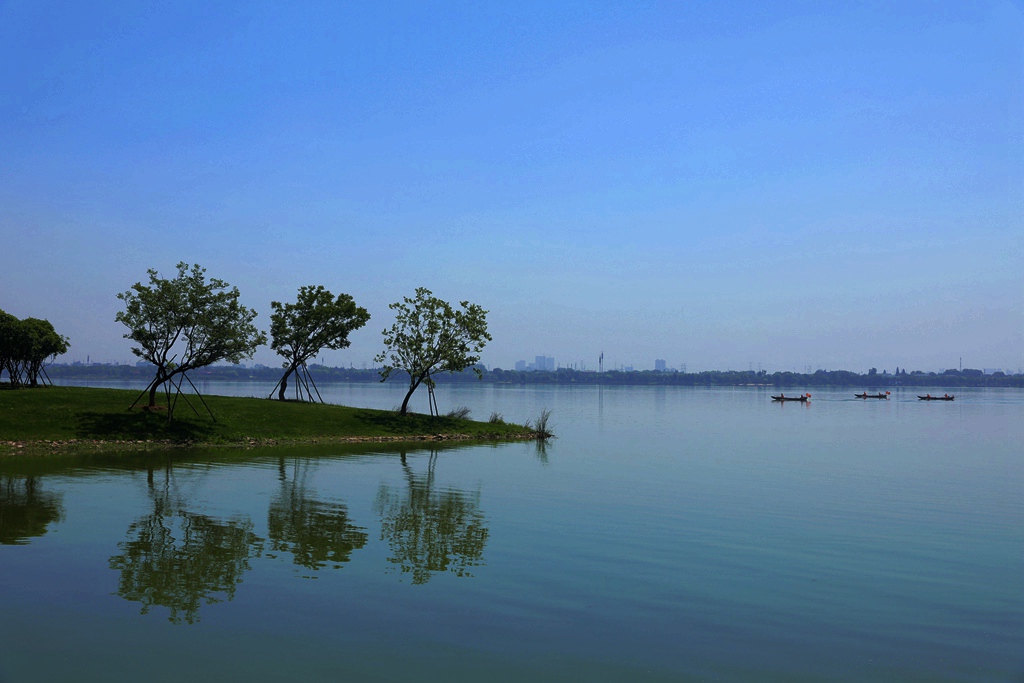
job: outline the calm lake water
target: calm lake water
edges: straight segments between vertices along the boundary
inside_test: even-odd
[[[955,403],[918,402],[913,391],[894,392],[891,401],[856,401],[852,391],[814,390],[811,404],[772,404],[765,388],[441,386],[437,395],[442,410],[466,404],[480,420],[495,410],[520,423],[549,407],[557,438],[544,448],[528,443],[425,449],[325,446],[253,450],[224,449],[82,458],[0,460],[0,681],[554,681],[1024,681],[1024,390],[957,390]],[[320,386],[329,401],[381,409],[401,403],[401,386],[347,384]],[[265,396],[271,385],[211,383],[200,388],[210,393]]]

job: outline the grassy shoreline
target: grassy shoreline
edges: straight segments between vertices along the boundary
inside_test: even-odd
[[[472,420],[414,414],[399,416],[394,412],[333,405],[273,401],[265,399],[218,396],[203,396],[216,418],[214,422],[194,397],[190,397],[200,416],[179,399],[173,422],[167,423],[166,413],[127,408],[140,392],[130,390],[59,386],[33,389],[0,390],[0,455],[47,452],[141,450],[204,446],[256,447],[308,443],[313,444],[346,443],[516,440],[534,438],[536,433],[522,425],[478,422]]]

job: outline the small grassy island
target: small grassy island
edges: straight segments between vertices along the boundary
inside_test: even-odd
[[[213,420],[194,396],[189,397],[199,411],[199,416],[180,400],[170,423],[164,410],[128,409],[140,392],[132,390],[53,386],[28,390],[0,390],[0,455],[31,451],[108,450],[210,445],[260,446],[295,443],[309,443],[447,440],[507,440],[535,438],[537,432],[522,425],[415,414],[400,415],[395,412],[322,404],[273,401],[264,399],[215,396],[203,396],[217,421]]]

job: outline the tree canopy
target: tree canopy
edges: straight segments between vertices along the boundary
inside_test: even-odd
[[[68,339],[57,333],[53,326],[49,321],[36,318],[26,318],[20,322],[24,334],[25,354],[25,368],[28,384],[35,387],[39,382],[39,377],[45,365],[57,356],[67,352],[69,345]]]
[[[17,386],[20,375],[20,347],[21,342],[19,325],[20,321],[14,316],[0,309],[0,373],[7,370],[12,386]]]
[[[0,310],[0,371],[7,370],[11,385],[16,387],[25,384],[37,386],[46,364],[69,349],[69,342],[67,338],[57,333],[50,321],[34,318],[28,318],[21,320]]]
[[[461,310],[454,309],[449,303],[437,298],[427,288],[416,288],[414,298],[407,298],[388,306],[397,313],[393,326],[383,331],[385,350],[375,357],[375,361],[383,363],[381,374],[383,382],[397,369],[409,373],[409,388],[400,409],[401,414],[406,415],[410,398],[419,385],[426,382],[429,388],[435,386],[430,374],[441,371],[460,372],[471,366],[480,378],[481,372],[473,366],[481,360],[479,354],[492,337],[487,333],[486,310],[465,300],[460,303]]]
[[[131,353],[156,366],[156,374],[149,387],[149,406],[154,407],[156,391],[176,375],[221,361],[237,363],[244,358],[250,358],[259,346],[266,343],[266,335],[255,327],[256,312],[240,304],[238,289],[217,278],[205,279],[205,268],[180,262],[177,266],[177,276],[172,279],[161,278],[156,270],[148,269],[149,284],[136,283],[130,290],[116,295],[125,303],[125,310],[118,313],[115,319],[130,329],[123,337],[136,342]]]
[[[322,286],[304,286],[299,289],[296,303],[282,303],[274,301],[271,305],[274,311],[271,315],[271,348],[285,359],[285,372],[279,383],[279,399],[284,400],[288,377],[323,349],[340,350],[350,346],[348,336],[351,332],[364,326],[371,316],[365,309],[356,305],[350,294],[340,294],[336,297]]]

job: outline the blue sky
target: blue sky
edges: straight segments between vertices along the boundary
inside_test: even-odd
[[[390,320],[387,304],[424,285],[448,300],[468,299],[487,307],[493,335],[483,362],[501,367],[542,354],[593,367],[602,349],[608,363],[651,368],[656,357],[689,369],[840,369],[970,367],[1019,368],[1024,359],[1024,9],[1009,2],[804,3],[335,3],[61,3],[10,0],[0,4],[0,234],[6,253],[0,268],[0,308],[20,317],[45,317],[72,340],[71,360],[132,361],[114,297],[155,267],[168,275],[177,261],[197,262],[237,287],[266,328],[272,300],[291,300],[300,284],[318,284],[351,294],[374,316],[346,351],[324,354],[330,364],[369,363]],[[255,360],[276,363],[267,348]]]

